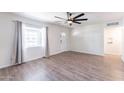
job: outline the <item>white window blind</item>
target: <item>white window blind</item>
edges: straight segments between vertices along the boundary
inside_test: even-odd
[[[24,48],[37,47],[43,46],[42,45],[42,31],[41,33],[42,28],[39,28],[25,25],[24,23],[23,25],[23,36]]]

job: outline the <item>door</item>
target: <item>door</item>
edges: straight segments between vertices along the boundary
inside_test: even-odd
[[[121,28],[119,27],[114,28],[116,27],[112,28],[109,28],[105,29],[104,34],[104,53],[107,54],[117,55],[121,55],[121,38],[122,40],[121,33]]]
[[[61,32],[60,37],[60,46],[61,52],[65,51],[66,49],[67,44],[66,41],[66,33],[65,32]]]

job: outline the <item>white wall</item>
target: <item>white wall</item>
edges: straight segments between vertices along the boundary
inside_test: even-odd
[[[11,62],[12,48],[14,36],[14,24],[13,20],[19,20],[24,22],[27,23],[39,26],[41,26],[45,25],[49,27],[49,42],[50,50],[50,54],[53,54],[61,52],[60,48],[59,45],[60,47],[59,38],[60,40],[59,36],[60,32],[65,32],[67,34],[67,38],[69,33],[68,30],[68,28],[65,28],[60,26],[48,24],[37,21],[32,20],[18,16],[13,14],[7,13],[0,13],[0,68],[3,67],[4,67],[14,64]],[[37,51],[40,49],[37,48],[33,48],[35,49],[31,49],[30,53],[27,53],[31,55],[24,59],[27,61],[31,59],[29,58],[36,58],[36,56],[39,57],[41,56],[41,51]],[[67,39],[66,38],[67,42],[66,44],[65,42],[65,46],[66,46],[64,51],[68,50],[68,37]]]
[[[23,57],[24,59],[23,58],[24,62],[26,62],[37,59],[42,57],[42,47],[30,47],[32,48],[28,48],[24,49],[23,53]]]
[[[123,28],[122,35],[122,59],[124,63],[124,30]]]
[[[49,41],[50,55],[52,55],[65,51],[69,50],[69,43],[70,45],[69,36],[69,32],[70,34],[69,29],[62,27],[61,27],[50,25],[49,28]],[[63,50],[61,47],[61,42],[60,41],[61,37],[60,36],[63,32],[65,35],[65,42],[63,39]]]
[[[103,55],[104,53],[104,29],[103,24],[93,24],[95,25],[90,25],[79,27],[76,28],[72,30],[71,35],[71,50],[74,51],[93,54],[99,55]]]
[[[124,63],[124,19],[123,19],[122,32],[122,57],[121,57]]]

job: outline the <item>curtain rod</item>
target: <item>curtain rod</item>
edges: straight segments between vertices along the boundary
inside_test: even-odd
[[[43,24],[41,25],[33,24],[26,22],[19,20],[12,20],[12,22],[17,22],[18,21],[28,25],[40,26],[44,27],[48,27],[48,26]]]

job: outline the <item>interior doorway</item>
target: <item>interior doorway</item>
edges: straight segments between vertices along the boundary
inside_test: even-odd
[[[122,49],[121,51],[122,48],[122,31],[121,27],[112,27],[108,28],[105,28],[104,31],[104,54],[118,55],[122,55],[121,54]]]

